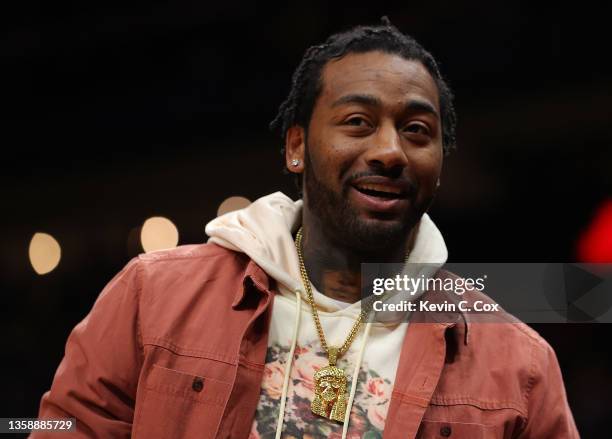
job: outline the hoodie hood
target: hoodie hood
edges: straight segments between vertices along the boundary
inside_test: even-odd
[[[299,270],[299,262],[294,242],[293,235],[301,225],[302,200],[294,201],[283,193],[277,192],[258,199],[245,208],[225,214],[213,220],[206,225],[205,232],[211,238],[207,241],[232,250],[245,253],[271,277],[277,281],[281,294],[293,297],[296,291],[303,291],[303,287]],[[448,255],[446,246],[440,232],[428,215],[424,214],[420,221],[413,248],[406,258],[407,263],[425,263],[440,266],[445,263]],[[327,312],[334,312],[344,308],[358,314],[361,304],[343,304],[320,293],[313,287],[313,294],[318,307]]]

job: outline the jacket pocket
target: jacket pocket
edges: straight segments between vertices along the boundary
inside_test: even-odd
[[[222,415],[225,402],[231,390],[231,384],[200,375],[196,375],[163,367],[154,364],[144,382],[144,394],[137,404],[132,437],[149,439],[164,438],[213,438]]]
[[[419,428],[416,438],[421,439],[490,439],[497,438],[494,428],[483,424],[423,420]]]

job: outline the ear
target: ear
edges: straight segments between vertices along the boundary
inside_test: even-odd
[[[286,166],[289,171],[293,173],[300,174],[303,172],[304,168],[305,142],[305,136],[304,129],[298,125],[294,125],[287,130],[285,144],[285,154]]]

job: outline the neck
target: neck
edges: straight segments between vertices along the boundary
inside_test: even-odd
[[[404,262],[413,245],[418,225],[413,228],[402,242],[394,247],[390,246],[379,252],[359,252],[342,245],[327,237],[319,220],[304,209],[303,214],[302,235],[303,233],[302,246],[305,267],[310,280],[317,290],[328,297],[350,303],[354,303],[361,300],[361,263],[399,263]]]

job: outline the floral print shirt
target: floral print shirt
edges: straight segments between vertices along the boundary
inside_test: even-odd
[[[374,323],[371,329],[358,377],[347,437],[351,439],[364,438],[368,439],[381,438],[393,386],[393,380],[399,359],[400,347],[408,324],[385,325]],[[285,408],[282,437],[287,439],[294,438],[314,439],[325,438],[340,439],[342,434],[342,424],[313,414],[309,408],[314,395],[313,375],[316,371],[328,365],[328,360],[321,347],[308,306],[302,308],[299,334],[292,366]],[[291,343],[290,335],[295,316],[295,301],[286,296],[275,298],[266,361],[259,402],[249,439],[266,439],[275,437],[286,363]],[[354,314],[348,310],[329,313],[318,311],[329,344],[342,343],[355,320]],[[347,398],[353,384],[352,379],[358,351],[363,335],[362,329],[347,353],[338,360],[337,366],[345,371],[347,379]]]

